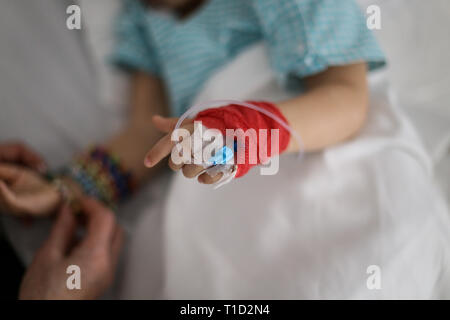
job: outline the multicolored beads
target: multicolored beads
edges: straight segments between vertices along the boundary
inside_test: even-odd
[[[133,175],[122,166],[118,158],[110,153],[104,148],[100,146],[95,146],[85,153],[75,158],[73,164],[64,170],[62,174],[68,176],[77,182],[87,195],[94,197],[105,203],[107,205],[112,208],[132,194],[136,187],[136,184]]]

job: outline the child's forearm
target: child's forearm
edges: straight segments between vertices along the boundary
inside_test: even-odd
[[[135,178],[139,181],[143,181],[150,175],[156,170],[149,170],[144,166],[143,161],[146,152],[160,139],[162,135],[153,125],[151,119],[154,114],[163,115],[167,114],[167,105],[165,92],[162,82],[153,77],[142,73],[140,73],[133,76],[130,99],[131,103],[131,108],[128,123],[125,128],[106,143],[108,150],[119,157],[123,165],[134,174]]]
[[[72,206],[77,207],[78,200],[86,193],[99,199],[109,206],[115,206],[129,196],[135,188],[136,182],[139,184],[159,169],[156,167],[149,170],[144,167],[143,159],[148,149],[152,147],[162,136],[154,126],[151,119],[154,114],[165,114],[167,110],[164,90],[163,86],[159,80],[151,76],[143,74],[134,74],[132,82],[130,100],[131,107],[127,124],[120,132],[104,143],[80,154],[58,179],[62,192]]]
[[[301,96],[277,104],[280,109],[290,124],[301,136],[303,145],[304,151],[316,151],[343,141],[355,135],[365,123],[368,106],[368,91],[366,77],[366,63],[338,67],[333,67],[318,75],[306,79],[307,91]],[[287,151],[293,152],[299,150],[296,140],[292,138]]]

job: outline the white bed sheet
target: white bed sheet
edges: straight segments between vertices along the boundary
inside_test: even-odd
[[[447,134],[444,117],[449,114],[448,75],[448,59],[439,59],[441,52],[448,52],[448,44],[445,40],[449,32],[448,15],[449,2],[445,0],[422,1],[418,0],[380,0],[368,2],[373,3],[379,2],[385,12],[383,29],[377,34],[391,61],[391,79],[399,95],[400,105],[408,111],[411,106],[427,114],[431,114],[427,109],[432,108],[443,128],[430,135],[431,130],[436,130],[435,121],[432,116],[426,125],[417,124],[422,137],[431,136],[427,149],[430,154],[434,154],[434,145],[443,145],[439,158],[433,158],[436,168],[447,175],[449,162],[445,157],[446,153],[445,141]],[[131,204],[129,208],[124,208],[123,213],[132,213],[138,220],[133,223],[128,245],[124,254],[125,260],[118,277],[117,287],[113,290],[116,297],[131,298],[152,298],[161,296],[168,268],[164,264],[168,261],[165,257],[165,244],[160,226],[166,220],[162,214],[164,205],[160,200],[164,196],[158,187],[150,188],[145,192],[140,194],[140,199],[136,199],[135,204],[152,202],[150,206],[144,209],[139,205]],[[113,18],[119,7],[118,0],[80,0],[84,19],[83,36],[92,51],[93,63],[86,61],[86,65],[95,67],[99,77],[101,108],[112,109],[98,112],[100,114],[114,114],[114,124],[104,132],[96,134],[97,138],[103,137],[124,118],[120,116],[124,107],[126,82],[122,76],[118,76],[103,62],[112,46],[111,26]],[[14,221],[7,221],[7,230],[24,261],[29,261],[34,249],[45,236],[46,229],[45,222],[30,229],[25,229]],[[274,221],[274,226],[279,226],[279,234],[283,235],[286,225],[279,221]],[[86,141],[84,137],[69,148],[75,150]],[[434,252],[425,247],[435,240],[424,241],[424,252]],[[335,289],[343,294],[351,291],[346,287]],[[428,190],[434,198],[434,187]],[[64,127],[75,128],[72,124],[68,123]],[[417,119],[424,119],[421,114],[417,113]],[[38,141],[35,145],[39,148],[43,144]],[[245,296],[245,291],[236,293]],[[426,159],[422,164],[427,168]],[[360,281],[364,275],[358,274]],[[70,157],[70,150],[65,157]],[[45,128],[50,132],[52,128]],[[437,200],[436,205],[441,206]],[[417,20],[423,23],[417,24]]]
[[[131,275],[122,289],[123,297],[216,298],[331,298],[342,297],[365,298],[413,298],[448,297],[448,256],[448,212],[432,180],[433,163],[438,163],[439,146],[445,150],[447,132],[445,117],[431,117],[427,123],[418,124],[427,145],[428,157],[401,111],[393,117],[400,121],[394,125],[401,139],[396,142],[388,137],[392,132],[378,140],[380,148],[387,147],[382,141],[390,140],[392,150],[372,156],[372,160],[347,169],[366,173],[360,182],[372,184],[364,187],[352,181],[343,180],[343,185],[327,185],[330,167],[348,164],[349,157],[361,157],[360,151],[374,151],[369,139],[363,147],[357,143],[339,147],[320,156],[309,158],[298,178],[307,172],[310,185],[297,194],[294,187],[290,198],[276,192],[269,195],[255,174],[233,186],[226,186],[223,194],[211,193],[178,175],[174,182],[163,214],[149,209],[148,214],[143,216],[133,240],[142,249],[148,237],[143,234],[151,224],[145,221],[163,215],[164,272],[156,275],[148,271],[145,280],[136,274],[154,263],[139,250],[129,257]],[[213,79],[198,100],[235,97],[281,98],[283,93],[273,91],[273,83],[254,89],[242,84],[252,82],[242,78],[237,84],[231,66],[221,80]],[[442,97],[443,91],[437,85],[429,100],[410,98],[407,89],[400,94],[399,102],[406,111],[419,105],[425,114],[442,112],[432,99]],[[364,266],[381,259],[386,275],[385,290],[370,292],[365,286]],[[387,82],[373,80],[372,105],[382,104],[386,96]],[[399,87],[408,87],[400,64],[389,73]],[[284,175],[269,181],[272,187],[295,178],[292,174]],[[259,54],[236,67],[242,75],[241,68],[262,59]],[[331,197],[323,201],[307,198],[316,192],[316,196],[326,196],[328,188]],[[303,212],[318,214],[316,218],[299,215],[296,222],[295,213]],[[282,165],[296,167],[295,159],[284,159]],[[246,194],[254,201],[250,207],[239,195]],[[200,202],[207,207],[203,210],[195,210],[193,203]],[[354,196],[345,205],[336,199],[350,197],[349,192]],[[392,53],[391,65],[403,58]],[[274,197],[273,202],[258,203],[258,199],[268,199]],[[358,230],[358,219],[368,222]],[[387,172],[404,180],[389,179]],[[336,188],[346,189],[342,194],[336,194]],[[400,37],[393,39],[399,48]],[[340,243],[335,252],[329,248]],[[259,194],[247,193],[257,188]],[[423,71],[416,70],[418,76],[423,76]],[[260,68],[254,68],[259,72],[258,82],[261,78]],[[406,103],[416,99],[418,104]],[[345,188],[353,184],[353,191]],[[159,289],[150,292],[149,287]],[[329,217],[326,212],[336,213]],[[438,78],[441,74],[431,73]],[[436,127],[435,119],[441,124]],[[417,119],[425,120],[418,114]],[[399,4],[397,10],[404,8]]]
[[[164,212],[164,253],[166,266],[162,296],[169,298],[211,298],[216,299],[245,298],[310,298],[422,298],[441,297],[442,291],[437,285],[446,268],[450,248],[448,212],[433,183],[431,162],[409,122],[392,100],[385,74],[382,72],[371,77],[371,104],[368,124],[360,135],[352,141],[306,157],[301,163],[296,156],[282,157],[279,174],[272,176],[258,176],[258,170],[253,170],[248,176],[218,190],[203,186],[178,174],[172,183]],[[277,85],[262,44],[248,50],[212,78],[197,98],[198,102],[224,98],[277,100],[287,96]],[[366,268],[372,264],[379,265],[383,273],[383,290],[371,291],[366,286]],[[143,264],[143,252],[137,259]]]
[[[363,11],[370,5],[378,5],[381,9],[382,29],[374,31],[387,55],[389,62],[389,78],[391,86],[396,94],[399,106],[405,110],[418,131],[435,165],[436,175],[450,206],[450,181],[448,164],[450,156],[450,89],[450,60],[444,53],[450,52],[450,42],[448,38],[450,31],[450,2],[446,0],[434,0],[430,1],[416,0],[357,0]],[[125,102],[123,98],[127,87],[124,79],[105,64],[105,57],[111,52],[113,45],[111,30],[113,19],[120,8],[119,0],[78,0],[84,9],[87,26],[86,39],[90,45],[98,67],[102,99],[105,105],[114,108],[122,108]]]

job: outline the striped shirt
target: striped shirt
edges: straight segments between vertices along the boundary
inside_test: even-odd
[[[367,61],[370,70],[383,66],[385,62],[384,55],[371,31],[367,27],[365,18],[354,0],[209,0],[195,12],[185,20],[179,20],[173,15],[167,12],[146,8],[137,0],[125,0],[123,9],[116,23],[117,44],[113,57],[114,63],[130,70],[140,70],[148,72],[163,79],[168,90],[172,114],[178,116],[184,112],[207,80],[222,66],[252,44],[263,41],[268,49],[271,65],[281,85],[290,90],[298,90],[302,84],[301,78],[321,72],[331,66],[344,65],[356,62]]]

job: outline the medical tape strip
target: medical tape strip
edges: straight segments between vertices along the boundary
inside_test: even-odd
[[[215,100],[195,105],[188,109],[179,119],[174,129],[179,129],[185,119],[196,114],[205,109],[214,108],[230,105],[236,105],[255,110],[265,115],[278,122],[281,126],[287,130],[296,141],[300,149],[299,158],[303,157],[303,144],[299,134],[294,130],[284,121],[280,117],[265,109],[251,103],[235,100]],[[215,189],[231,181],[235,177],[237,169],[236,165],[225,164],[212,165],[208,163],[202,163],[202,165],[205,169],[199,175],[205,172],[212,176],[222,172],[223,176],[219,181],[214,184],[214,189]],[[208,142],[205,144],[202,143],[202,150],[211,142]],[[175,147],[179,152],[180,150],[179,143]],[[190,148],[194,153],[194,147]],[[205,131],[207,128],[203,126]],[[193,158],[193,152],[192,157]]]

